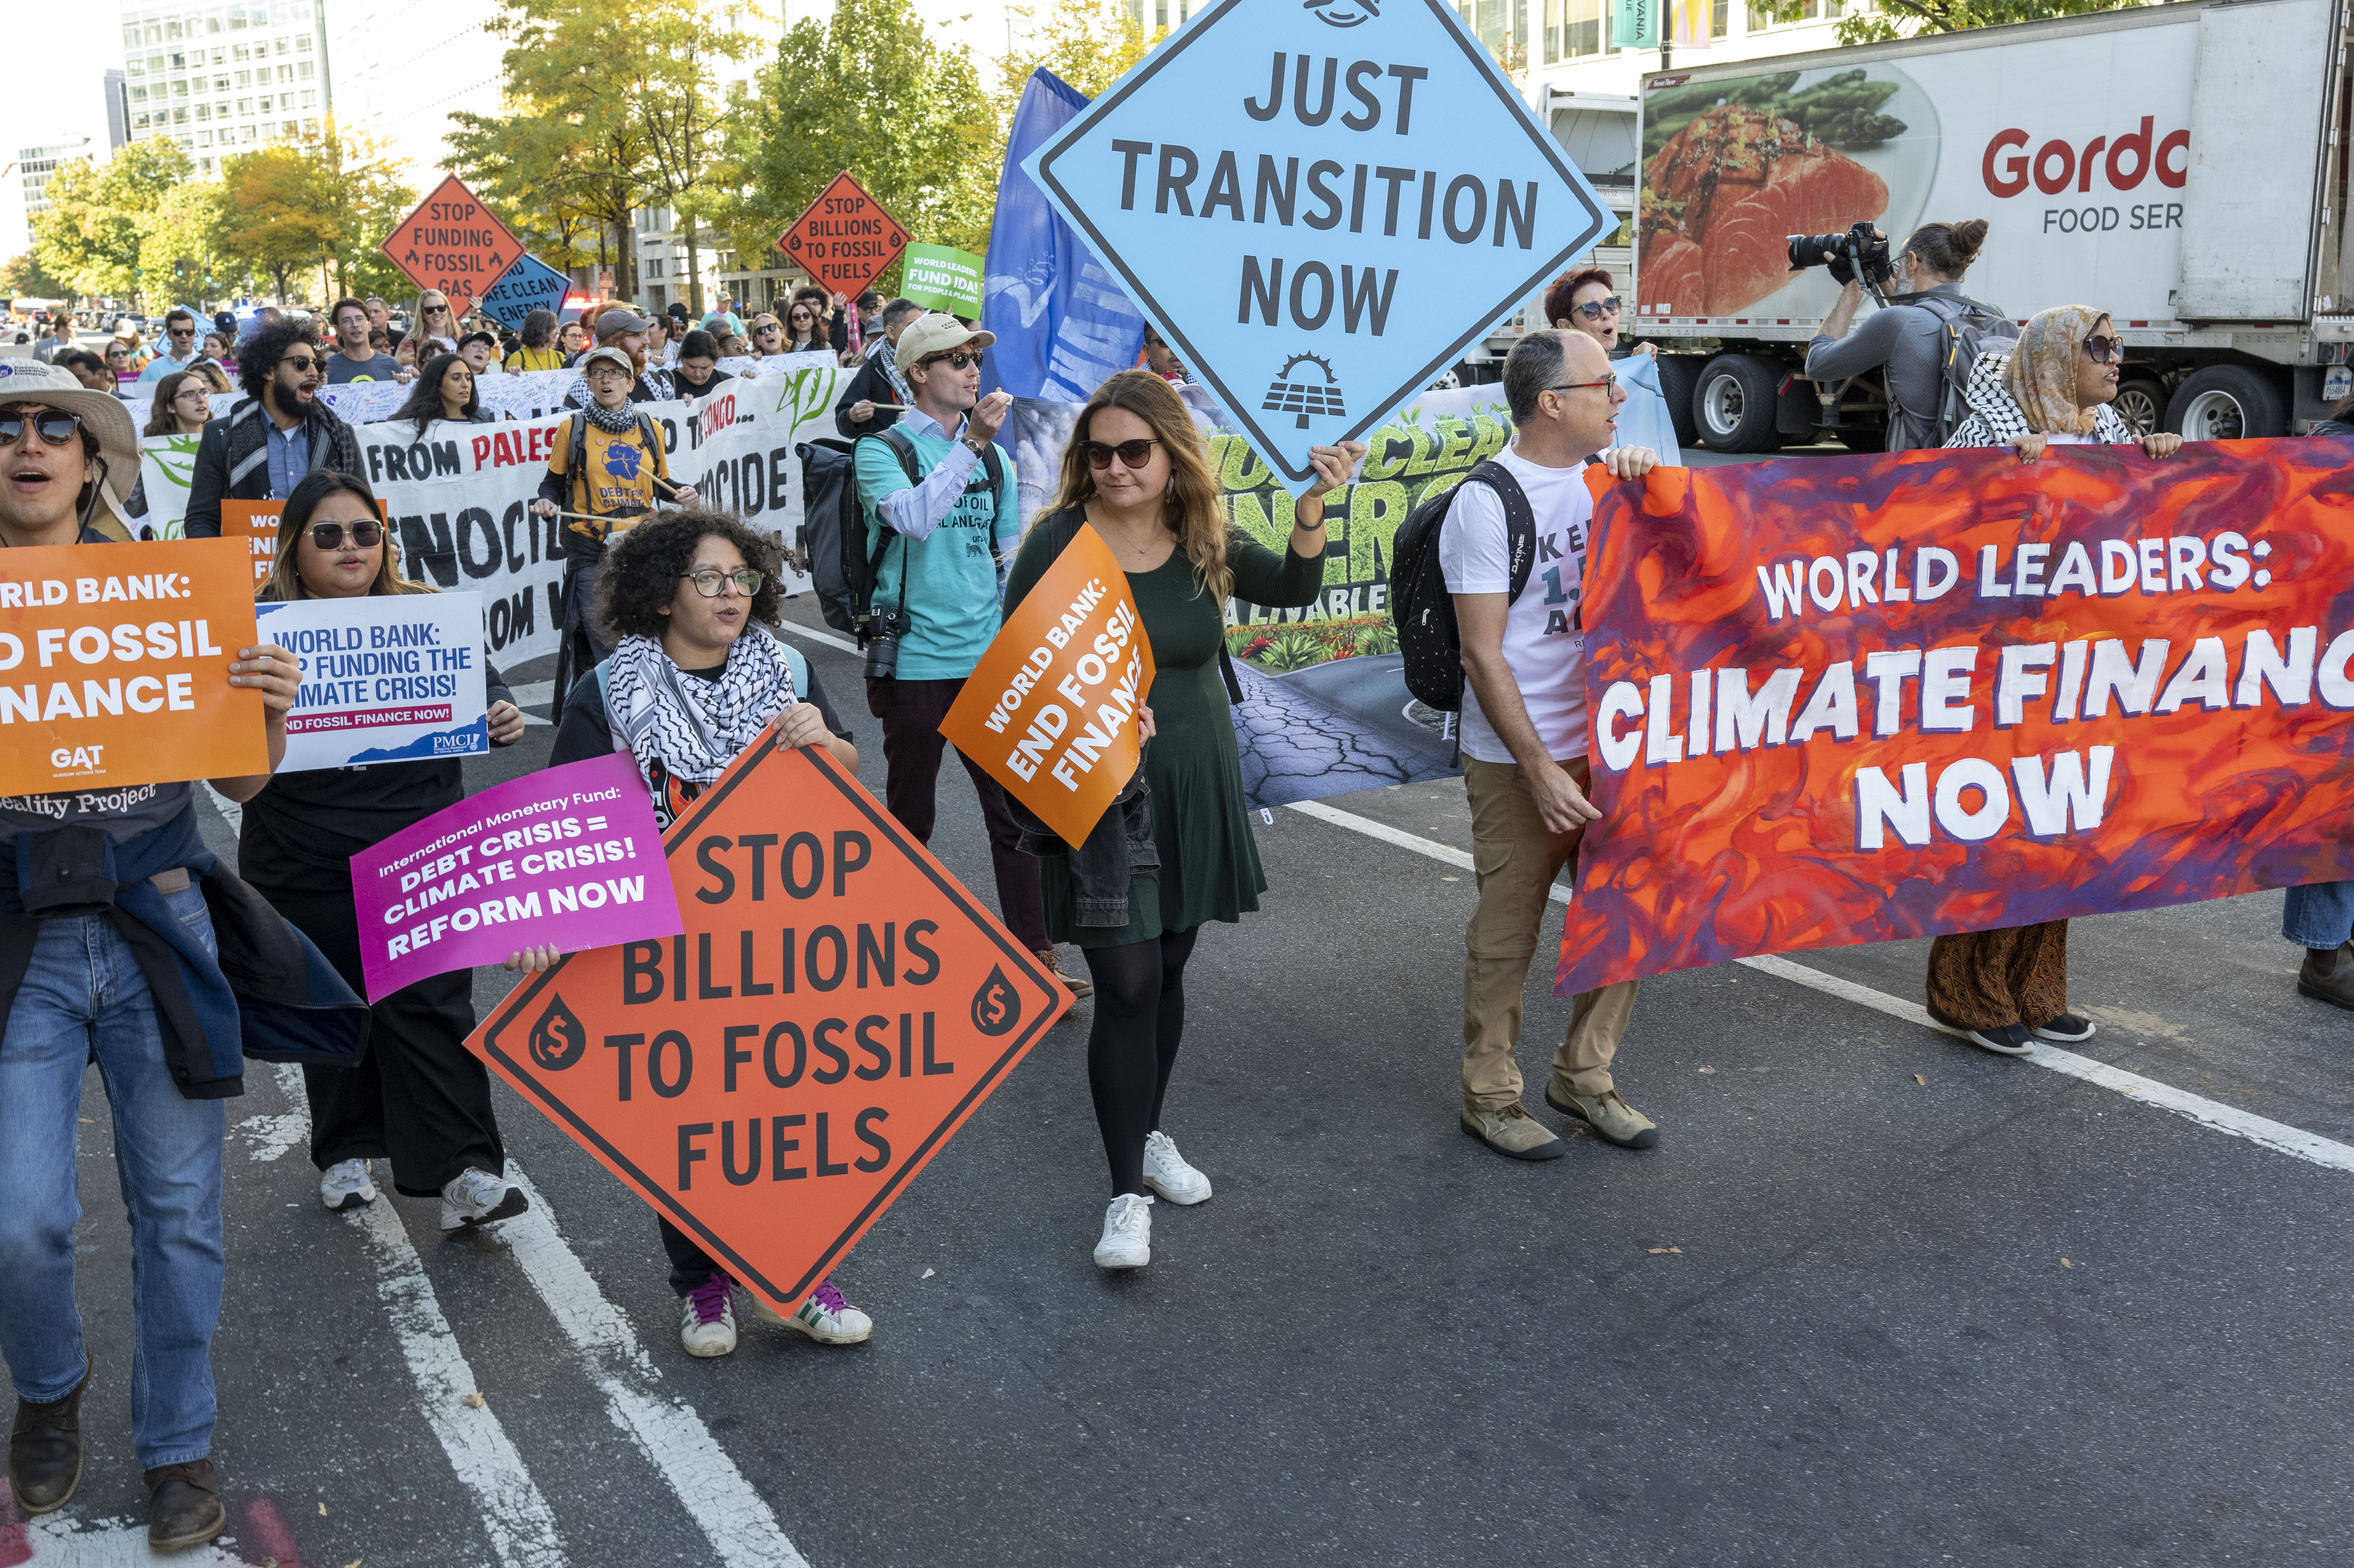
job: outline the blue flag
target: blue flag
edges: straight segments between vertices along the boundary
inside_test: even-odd
[[[1146,321],[1076,231],[1056,214],[1022,165],[1031,154],[1088,104],[1087,98],[1043,68],[1032,72],[1013,116],[987,255],[982,325],[996,337],[984,360],[983,390],[1002,388],[1017,397],[1083,403],[1108,376],[1137,364]]]

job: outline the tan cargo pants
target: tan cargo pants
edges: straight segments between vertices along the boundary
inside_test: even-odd
[[[1544,825],[1519,766],[1464,758],[1472,829],[1479,903],[1467,928],[1462,1091],[1467,1110],[1493,1112],[1521,1098],[1523,1085],[1515,1054],[1522,1022],[1523,990],[1548,906],[1548,891],[1564,865],[1573,864],[1581,832],[1555,833]],[[1575,996],[1566,1036],[1553,1056],[1553,1075],[1560,1092],[1591,1097],[1612,1089],[1611,1061],[1630,1020],[1638,983],[1625,981]],[[1580,759],[1565,765],[1583,789],[1587,766]]]

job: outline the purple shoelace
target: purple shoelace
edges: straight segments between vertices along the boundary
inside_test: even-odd
[[[846,1299],[829,1278],[819,1285],[812,1293],[811,1299],[826,1313],[839,1315],[848,1308]]]
[[[694,1305],[698,1324],[708,1324],[719,1321],[729,1307],[730,1279],[725,1274],[715,1270],[704,1284],[689,1291],[687,1298]]]

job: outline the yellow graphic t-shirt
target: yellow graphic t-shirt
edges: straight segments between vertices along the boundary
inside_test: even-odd
[[[655,498],[654,478],[669,479],[667,462],[657,429],[650,450],[639,424],[620,434],[610,434],[591,424],[587,429],[583,473],[575,477],[569,471],[573,435],[572,421],[584,416],[570,415],[557,431],[549,461],[551,472],[572,480],[573,509],[606,516],[651,511]],[[566,528],[590,539],[603,539],[610,529],[609,524],[567,518]]]

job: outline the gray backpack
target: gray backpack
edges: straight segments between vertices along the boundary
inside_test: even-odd
[[[1965,395],[1968,378],[1982,351],[1999,343],[2016,343],[2020,335],[2018,324],[1995,307],[1951,294],[1917,294],[1893,298],[1890,302],[1914,305],[1927,310],[1941,322],[1938,406],[1934,419],[1925,426],[1919,418],[1897,403],[1891,387],[1889,425],[1885,450],[1894,451],[1942,447],[1970,412]]]

